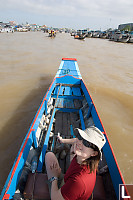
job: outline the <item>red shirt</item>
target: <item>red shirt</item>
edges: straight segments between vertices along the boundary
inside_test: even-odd
[[[72,161],[64,177],[64,181],[65,183],[61,188],[61,193],[64,199],[67,200],[88,200],[88,199],[91,195],[95,185],[96,177],[96,170],[95,173],[91,172],[93,173],[89,174],[90,170],[86,167],[88,166],[78,164],[76,160],[76,156],[75,156]]]

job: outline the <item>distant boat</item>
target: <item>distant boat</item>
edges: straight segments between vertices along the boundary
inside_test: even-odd
[[[106,32],[101,32],[99,36],[100,38],[104,39],[108,39],[108,33]]]
[[[1,195],[0,199],[3,200],[33,199],[50,199],[49,194],[48,187],[46,183],[47,177],[45,170],[44,163],[45,154],[47,150],[56,152],[58,143],[57,140],[58,131],[63,138],[70,138],[75,137],[74,132],[74,128],[84,129],[93,125],[99,128],[103,133],[106,138],[106,143],[102,151],[102,160],[99,164],[99,171],[97,174],[97,179],[93,194],[94,199],[107,199],[114,200],[119,199],[119,185],[124,183],[124,182],[119,166],[117,162],[108,137],[96,108],[88,90],[81,76],[76,59],[74,58],[63,58],[53,81],[47,91],[26,135],[6,182]],[[70,154],[68,150],[63,159],[59,153],[58,158],[64,175],[70,163]],[[37,181],[36,177],[40,178],[41,182]],[[39,190],[39,194],[36,194],[37,187]]]
[[[87,31],[86,37],[91,38],[92,36],[92,32],[90,30],[88,33]]]
[[[70,32],[71,36],[75,36],[76,32],[71,32],[71,34]]]
[[[129,34],[129,38],[128,42],[131,43],[133,43],[133,32],[130,32]]]
[[[85,40],[85,38],[87,34],[87,30],[77,30],[76,34],[74,35],[74,39]]]
[[[122,36],[119,40],[119,42],[126,43],[129,41],[129,34],[128,33],[126,34],[122,34]]]
[[[114,40],[115,42],[119,42],[122,37],[122,35],[121,31],[118,31],[114,33]]]
[[[99,38],[100,36],[100,32],[98,31],[94,31],[92,35],[93,38]]]
[[[109,41],[114,41],[114,34],[110,34],[109,37]]]
[[[6,27],[8,28],[2,28],[0,29],[0,33],[14,33],[14,29],[12,28]]]
[[[85,40],[86,35],[76,35],[78,34],[74,35],[74,39]]]
[[[19,27],[15,29],[17,30],[15,31],[20,32],[28,32],[28,29],[24,27]]]

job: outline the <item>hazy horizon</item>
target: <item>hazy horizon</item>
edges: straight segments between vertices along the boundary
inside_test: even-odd
[[[133,23],[133,13],[132,15],[133,1],[131,0],[106,0],[108,1],[100,0],[102,1],[96,0],[92,1],[88,0],[55,0],[57,1],[49,0],[37,0],[39,1],[31,0],[22,0],[24,1],[16,0],[0,0],[0,21],[7,22],[11,21],[15,21],[20,24],[28,22],[29,24],[36,23],[34,24],[44,25],[60,28],[65,28],[65,27],[69,28],[80,29],[86,28],[95,29],[102,29],[100,30],[111,28],[118,28],[118,24]]]

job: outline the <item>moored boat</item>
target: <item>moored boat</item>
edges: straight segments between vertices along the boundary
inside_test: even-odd
[[[119,42],[126,43],[129,41],[129,34],[122,34],[122,36],[119,40]]]
[[[101,31],[94,31],[92,35],[93,38],[99,38],[100,36]]]
[[[118,30],[118,31],[114,33],[114,40],[115,42],[119,42],[122,37],[122,35],[121,31]]]
[[[74,39],[85,40],[85,35],[76,35],[78,34],[74,35]]]
[[[88,31],[86,35],[86,37],[91,38],[92,36],[92,32],[90,31]]]
[[[20,32],[28,32],[28,29],[25,27],[20,27],[15,29],[17,30],[15,31]]]
[[[0,29],[0,33],[14,33],[14,29],[13,28],[5,27],[7,28],[2,28]]]
[[[133,43],[133,31],[129,33],[129,40],[128,41],[129,43]]]
[[[65,138],[70,138],[75,137],[74,132],[74,128],[84,129],[93,126],[98,127],[103,133],[106,139],[106,143],[102,152],[102,160],[99,164],[99,171],[97,174],[97,179],[93,194],[94,199],[119,199],[119,184],[125,184],[120,170],[107,135],[90,94],[83,80],[78,67],[77,60],[72,58],[63,58],[56,74],[51,84],[46,93],[26,135],[6,182],[1,195],[1,200],[8,199],[50,199],[46,182],[47,178],[44,161],[46,152],[49,151],[53,151],[57,156],[64,175],[69,167],[70,161],[69,147],[62,146],[59,148],[57,137],[58,133]],[[35,183],[37,173],[41,179],[41,184]],[[37,196],[36,189],[39,188],[39,196]],[[66,155],[62,155],[64,148]]]
[[[104,32],[101,32],[99,37],[103,39],[108,39],[108,34],[105,30]]]
[[[71,36],[75,36],[76,32],[77,31],[73,31],[69,34],[71,34]]]
[[[85,40],[87,34],[87,30],[77,30],[77,32],[74,36],[74,40],[75,39]]]

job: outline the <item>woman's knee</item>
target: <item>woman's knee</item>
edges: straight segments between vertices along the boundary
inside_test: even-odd
[[[45,155],[45,159],[49,159],[54,158],[56,157],[54,153],[52,152],[47,152]]]
[[[54,153],[52,152],[47,152],[45,156],[45,163],[46,165],[51,163],[52,162],[57,162],[58,164],[58,161]]]
[[[49,158],[53,157],[54,153],[52,152],[47,152],[45,155],[45,159],[49,159]]]

